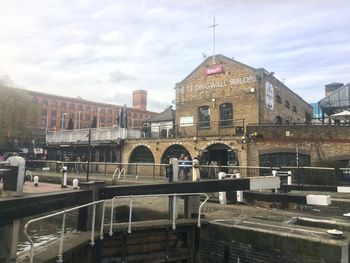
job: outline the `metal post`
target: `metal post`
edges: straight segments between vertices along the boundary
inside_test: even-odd
[[[206,198],[199,207],[198,212],[198,220],[197,225],[199,229],[201,226],[201,220],[200,222],[201,216],[201,210],[204,204],[209,200],[209,197],[206,193]]]
[[[114,206],[114,202],[115,198],[113,198],[112,201],[111,211],[110,222],[110,228],[109,235],[112,236],[113,234],[113,222]]]
[[[62,257],[63,249],[64,235],[65,229],[66,213],[67,215],[66,210],[63,215],[62,222],[61,233],[60,237],[59,246],[58,258],[57,262],[60,263],[62,263],[63,262]]]
[[[177,197],[175,193],[173,196],[173,198],[172,202],[173,200],[172,207],[173,205],[172,210],[172,221],[173,219],[172,227],[174,231],[176,229],[176,225],[175,220],[177,216],[176,213],[177,215],[176,205],[176,201]]]
[[[88,153],[87,168],[86,177],[86,181],[89,182],[90,165],[91,157],[91,128],[89,128],[88,139]]]
[[[96,211],[96,204],[94,204],[93,207],[92,223],[91,233],[91,237],[90,241],[91,239],[90,245],[93,246],[94,246],[95,242],[94,241],[95,223]]]
[[[101,221],[100,236],[100,240],[103,240],[104,222],[105,214],[105,201],[103,202],[102,215]]]
[[[132,216],[133,200],[133,196],[130,196],[130,200],[129,211],[129,219],[128,232],[130,235],[131,231],[131,226]]]

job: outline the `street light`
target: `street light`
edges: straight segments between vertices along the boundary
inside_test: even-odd
[[[87,164],[86,177],[86,181],[89,182],[90,167],[91,155],[91,128],[90,126],[89,131],[87,136],[88,138],[88,153]]]
[[[65,129],[64,128],[64,122],[65,116],[68,114],[66,113],[62,113],[62,121],[61,130]]]
[[[81,125],[81,111],[78,111],[78,128],[80,131]]]

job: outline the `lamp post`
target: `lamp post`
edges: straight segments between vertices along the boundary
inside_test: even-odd
[[[90,165],[91,157],[91,127],[89,128],[88,137],[88,151],[87,162],[87,166],[86,181],[89,182]]]
[[[61,130],[65,129],[64,128],[64,120],[67,113],[62,113],[61,127]]]
[[[78,111],[78,128],[80,131],[81,125],[81,111]]]
[[[97,127],[99,130],[100,124],[100,108],[98,108],[97,111]]]

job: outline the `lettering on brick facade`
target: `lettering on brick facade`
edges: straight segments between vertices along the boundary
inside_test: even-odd
[[[235,78],[227,80],[211,82],[207,83],[200,83],[192,85],[184,86],[177,88],[177,92],[181,94],[193,92],[193,91],[196,92],[204,90],[209,90],[226,87],[230,86],[239,85],[252,82],[256,82],[256,76],[254,75],[250,75],[250,76]]]

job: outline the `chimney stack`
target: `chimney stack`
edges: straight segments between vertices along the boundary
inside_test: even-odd
[[[147,104],[147,91],[145,90],[137,90],[133,91],[133,108],[144,110],[146,110]]]

